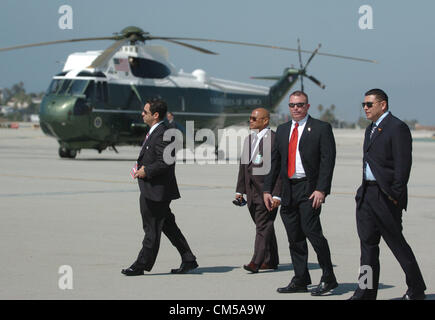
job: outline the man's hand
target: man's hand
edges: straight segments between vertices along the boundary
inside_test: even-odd
[[[243,195],[241,194],[236,194],[235,197],[235,199],[241,201],[243,199]]]
[[[263,195],[263,199],[266,207],[268,210],[268,211],[272,211],[273,209],[273,198],[271,194],[265,192]]]
[[[272,210],[279,207],[279,206],[281,202],[279,199],[273,198],[272,199]]]
[[[137,178],[145,178],[146,176],[146,174],[144,168],[146,167],[142,166],[139,170],[137,170],[134,176],[135,180]]]
[[[310,200],[313,199],[313,203],[312,207],[316,209],[318,209],[324,202],[325,197],[325,193],[321,191],[317,191],[317,190],[313,192],[309,198]]]

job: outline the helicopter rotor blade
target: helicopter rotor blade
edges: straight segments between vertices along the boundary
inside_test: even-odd
[[[170,39],[159,39],[161,40],[173,43],[190,48],[191,49],[199,51],[203,53],[208,54],[218,55],[218,53],[212,51],[196,46],[192,45],[182,42]],[[152,36],[151,38],[150,36],[149,40],[153,40]]]
[[[300,66],[301,71],[303,68],[302,58],[301,51],[300,40],[298,37],[297,41],[298,45],[298,54]]]
[[[117,41],[109,47],[96,58],[89,67],[90,68],[97,68],[105,65],[110,59],[118,50],[120,48],[124,45],[129,41],[133,39],[134,36],[130,36],[129,38],[124,38]]]
[[[14,46],[12,47],[0,48],[0,52],[13,50],[25,48],[41,46],[57,44],[63,43],[76,42],[86,41],[105,40],[115,40],[119,39],[119,36],[112,36],[110,37],[99,37],[85,38],[81,38],[65,40],[61,40],[44,42],[30,44]]]
[[[222,40],[212,39],[199,38],[177,37],[167,37],[155,36],[151,36],[146,39],[153,40],[174,40],[195,41],[206,42],[223,43],[228,44],[249,46],[256,47],[268,48],[287,51],[298,52],[300,51],[297,49],[285,47],[270,45],[254,43]],[[339,55],[334,54],[317,52],[318,55],[320,55],[345,59],[360,61],[364,62],[377,63],[377,61],[369,59]],[[300,53],[307,53],[312,54],[314,51],[302,50],[301,48]]]
[[[318,52],[319,48],[320,50],[321,44],[318,45],[318,46],[312,54],[308,60],[304,67],[304,69],[305,71],[307,67],[311,61]]]
[[[251,76],[250,79],[261,80],[278,80],[282,77],[280,76]]]
[[[315,77],[308,75],[307,74],[307,78],[308,78],[320,87],[320,88],[324,89],[327,87],[317,79]]]

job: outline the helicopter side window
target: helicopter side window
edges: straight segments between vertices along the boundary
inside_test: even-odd
[[[84,93],[87,99],[92,100],[94,100],[95,96],[95,91],[94,82],[95,81],[91,80],[88,85]]]
[[[86,80],[73,80],[73,81],[70,88],[70,94],[73,95],[81,95],[86,87],[88,83],[88,81]]]
[[[84,94],[88,100],[90,100],[100,102],[106,102],[108,101],[108,97],[107,82],[104,81],[104,82],[91,80],[86,88]]]
[[[133,75],[137,77],[162,79],[170,75],[170,71],[168,67],[161,63],[153,60],[143,58],[129,57],[130,68]]]
[[[107,88],[107,84],[108,83],[99,81],[97,82],[96,83],[96,99],[99,101],[107,102],[107,95],[108,97]]]

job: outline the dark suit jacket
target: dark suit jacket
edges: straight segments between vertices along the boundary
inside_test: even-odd
[[[163,141],[163,135],[167,128],[167,126],[163,123],[155,128],[143,146],[137,160],[138,168],[145,166],[146,177],[143,179],[139,178],[138,181],[141,193],[144,197],[153,201],[161,202],[168,201],[180,198],[180,196],[175,175],[175,162],[172,164],[165,163],[163,156],[164,149],[171,141]]]
[[[402,121],[389,113],[381,122],[370,140],[371,124],[366,128],[363,152],[363,167],[367,161],[371,170],[379,186],[389,199],[397,201],[397,206],[401,209],[406,209],[408,197],[407,190],[407,184],[409,179],[412,162],[412,137],[408,126]],[[364,190],[363,185],[357,190],[356,198],[358,206],[360,206]],[[364,175],[363,177],[363,183],[364,185]]]
[[[263,144],[265,138],[267,142],[267,135],[271,134],[271,147],[269,150],[270,153],[274,145],[275,135],[274,131],[270,130],[260,141],[257,149],[252,157],[250,157],[252,144],[252,134],[245,139],[242,157],[240,162],[236,192],[247,195],[248,206],[251,207],[254,199],[256,203],[263,202],[263,193],[264,175],[253,174],[254,168],[261,168],[264,164],[264,169],[268,166],[263,162],[271,160],[271,154],[266,155],[267,150]],[[272,195],[280,197],[281,192],[281,179],[277,179],[273,189]],[[254,163],[258,154],[264,160],[258,164]],[[252,158],[253,162],[249,160],[249,163],[242,163],[245,156],[248,159]]]
[[[336,154],[336,147],[331,125],[329,123],[318,120],[308,116],[305,127],[299,142],[299,151],[308,182],[308,186],[307,193],[311,193],[316,190],[325,192],[327,196],[330,192]],[[266,177],[264,187],[264,192],[270,192],[270,191],[279,174],[282,180],[282,205],[286,206],[290,205],[291,195],[291,189],[290,182],[287,171],[288,159],[288,148],[292,121],[280,125],[277,129],[275,143],[272,153],[272,164],[270,173]]]

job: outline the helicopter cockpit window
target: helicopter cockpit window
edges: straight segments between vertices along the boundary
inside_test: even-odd
[[[57,93],[60,94],[65,94],[67,93],[69,88],[72,81],[73,80],[69,80],[65,79],[62,84],[61,87]]]
[[[47,94],[54,94],[58,91],[62,84],[63,80],[59,79],[53,79],[50,84],[47,90]]]
[[[89,81],[85,80],[73,80],[73,81],[70,88],[70,94],[73,95],[82,95],[84,90],[88,84]]]
[[[129,62],[131,71],[135,77],[150,78],[154,78],[161,79],[166,77],[170,75],[170,71],[168,67],[161,63],[154,60],[147,59],[143,58],[129,57]]]

